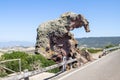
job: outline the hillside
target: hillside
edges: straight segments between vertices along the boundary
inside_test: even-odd
[[[87,38],[77,38],[79,45],[80,46],[94,47],[98,48],[102,48],[106,46],[107,45],[111,45],[109,44],[116,45],[120,44],[120,37],[89,37]]]
[[[120,37],[90,37],[86,38],[75,38],[78,40],[79,46],[83,46],[92,47],[101,48],[102,46],[102,48],[106,46],[106,45],[113,44],[111,45],[116,45],[120,44]],[[0,42],[0,48],[9,47],[21,46],[26,47],[34,46],[35,44],[35,42],[20,41],[19,41],[11,41],[7,42]]]

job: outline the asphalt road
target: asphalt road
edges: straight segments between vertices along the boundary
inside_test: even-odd
[[[104,57],[103,57],[100,59],[90,64],[89,64],[86,66],[82,68],[77,69],[77,70],[70,73],[64,76],[63,76],[57,80],[120,80],[120,50],[116,50],[118,51],[115,51],[109,54]]]

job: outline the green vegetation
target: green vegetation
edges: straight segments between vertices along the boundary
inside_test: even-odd
[[[115,47],[119,45],[113,45],[111,44],[104,47],[107,48],[105,49]],[[117,48],[110,50],[111,51],[117,50]]]
[[[40,68],[42,68],[55,64],[55,62],[51,60],[47,60],[46,58],[41,55],[30,55],[24,52],[22,52],[16,51],[18,52],[6,53],[3,55],[2,55],[0,60],[4,60],[15,59],[21,59],[21,66],[22,64],[21,69],[22,71],[26,69],[30,70],[28,71],[34,70],[34,66],[35,68],[36,66]],[[3,64],[6,66],[6,67],[11,69],[17,72],[19,71],[19,66],[18,61],[13,61],[11,62],[7,62]],[[55,69],[48,71],[50,72],[57,72],[60,70],[57,68]],[[6,70],[6,71],[7,74],[12,73]],[[1,76],[4,74],[0,73],[0,77]]]
[[[111,44],[106,46],[104,47],[106,48],[110,48],[115,46]]]
[[[87,50],[91,53],[96,53],[102,51],[102,49],[94,49],[90,48]]]
[[[83,48],[82,51],[87,50],[85,49],[89,50],[87,51],[93,54],[97,53],[98,52],[103,51],[103,49],[99,48],[101,49],[92,48]]]
[[[7,73],[5,72],[0,72],[0,77],[8,76],[7,75]]]

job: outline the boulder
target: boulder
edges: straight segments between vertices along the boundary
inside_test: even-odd
[[[52,59],[56,61],[56,62],[60,62],[62,61],[62,57],[65,56],[66,56],[68,61],[69,57],[74,57],[73,53],[74,54],[77,53],[78,55],[78,52],[76,51],[78,47],[76,46],[78,46],[78,42],[77,41],[74,37],[74,36],[70,31],[76,28],[84,27],[84,28],[86,32],[90,32],[89,27],[89,22],[82,16],[84,15],[74,13],[72,12],[67,12],[63,14],[58,18],[57,19],[42,23],[42,25],[41,23],[37,29],[37,35],[35,49],[35,53],[37,54],[41,54],[45,57],[49,59]]]

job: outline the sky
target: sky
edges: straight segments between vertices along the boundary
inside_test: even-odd
[[[76,38],[89,37],[105,37],[116,36],[120,36],[120,0],[0,0],[0,42],[13,41],[24,41],[35,42],[37,33],[36,30],[39,25],[43,22],[44,22],[58,18],[60,15],[66,12],[72,12],[84,15],[87,20],[88,20],[90,24],[89,25],[91,31],[90,33],[86,33],[83,27],[78,29],[73,30],[72,32]]]

